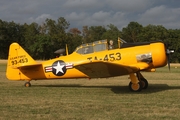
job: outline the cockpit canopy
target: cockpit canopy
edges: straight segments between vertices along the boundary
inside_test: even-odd
[[[89,54],[94,52],[105,51],[103,50],[108,50],[108,41],[106,40],[98,40],[100,41],[96,41],[91,43],[83,44],[79,46],[76,48],[75,52],[79,54]]]
[[[83,44],[77,47],[75,51],[76,53],[81,54],[88,54],[101,51],[109,50],[114,49],[114,46],[116,50],[116,48],[119,48],[120,49],[123,44],[128,43],[122,39],[118,38],[118,45],[115,47],[114,44],[112,46],[110,42],[111,41],[113,40],[108,41],[107,39],[103,40],[101,40],[90,43]]]

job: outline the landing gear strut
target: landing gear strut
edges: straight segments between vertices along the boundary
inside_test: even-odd
[[[27,82],[23,85],[26,87],[31,87],[31,83],[29,82]]]
[[[144,78],[140,72],[137,72],[135,77],[134,73],[131,73],[130,76],[131,82],[129,84],[129,89],[134,92],[138,92],[142,90],[142,89],[146,89],[148,86],[148,81]]]
[[[148,81],[144,78],[141,78],[140,81],[142,85],[143,90],[144,89],[147,89],[148,85]]]
[[[138,79],[141,83],[142,85],[142,89],[147,89],[148,85],[148,82],[143,76],[140,72],[135,73],[138,75],[136,75]]]

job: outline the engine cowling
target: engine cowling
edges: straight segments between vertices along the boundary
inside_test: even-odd
[[[150,46],[152,53],[152,59],[153,67],[155,68],[162,67],[166,65],[167,65],[167,61],[166,50],[165,44],[162,42],[158,42],[154,43],[151,43]]]

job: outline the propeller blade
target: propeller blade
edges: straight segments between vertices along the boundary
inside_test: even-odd
[[[65,49],[60,49],[58,51],[57,49],[54,53],[58,54],[62,54],[65,53]]]
[[[166,48],[167,50],[166,50],[166,55],[167,55],[167,64],[168,64],[168,68],[170,72],[170,54],[174,53],[174,50],[170,50],[168,48]],[[167,46],[166,46],[167,47]]]
[[[170,70],[170,55],[168,53],[167,57],[167,61],[169,72]]]

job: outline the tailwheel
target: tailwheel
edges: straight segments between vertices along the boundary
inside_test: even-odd
[[[27,82],[23,85],[26,87],[31,87],[31,83],[29,82]]]
[[[135,83],[130,82],[129,85],[129,89],[134,92],[140,92],[142,90],[142,86],[141,82]]]
[[[140,81],[142,85],[142,89],[147,89],[148,86],[148,82],[145,78],[141,78]]]

